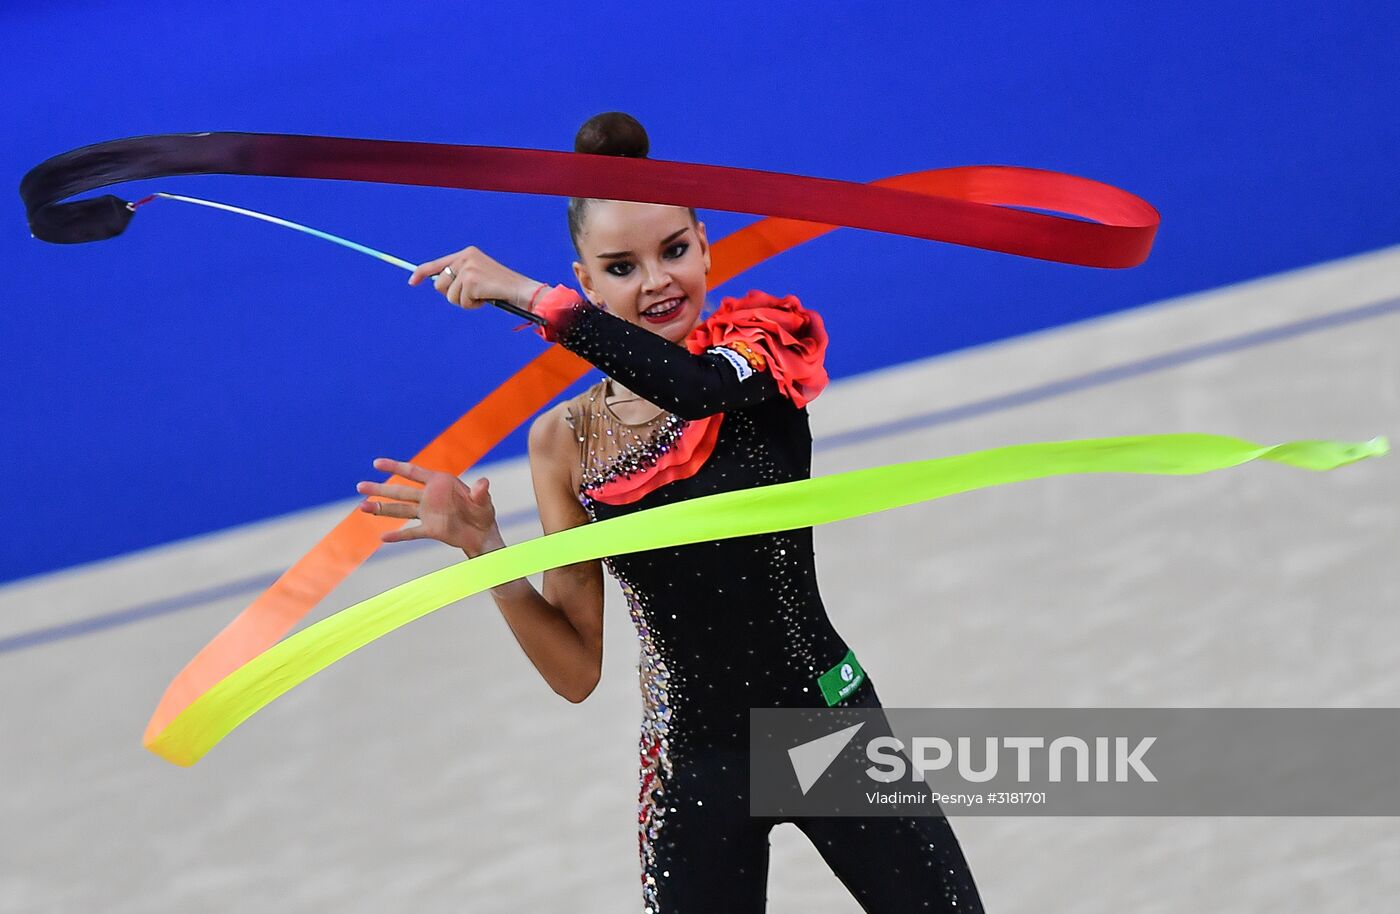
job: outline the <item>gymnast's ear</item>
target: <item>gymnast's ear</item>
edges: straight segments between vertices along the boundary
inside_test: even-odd
[[[599,304],[595,290],[593,289],[591,277],[586,267],[580,261],[574,261],[572,264],[573,271],[577,282],[584,296],[595,305]]]
[[[705,224],[697,219],[696,222],[696,233],[700,243],[706,275],[710,272],[711,266],[711,253],[706,233]]]

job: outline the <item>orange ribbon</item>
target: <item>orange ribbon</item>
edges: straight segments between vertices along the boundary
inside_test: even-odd
[[[371,515],[355,509],[234,619],[185,666],[167,688],[147,726],[143,741],[148,748],[191,702],[236,669],[277,643],[322,599],[380,547],[382,534],[405,525],[400,519]],[[556,344],[540,354],[477,404],[412,458],[415,464],[460,476],[499,442],[584,376],[593,366]],[[1071,211],[1110,222],[1142,213],[1125,214],[1106,197],[1087,210],[1083,196],[1070,199],[1077,179],[1029,184],[1014,172],[1027,170],[988,166],[969,166],[918,172],[877,180],[876,186],[979,203]],[[838,226],[781,218],[764,218],[712,244],[711,289],[768,259],[833,230]],[[413,484],[395,475],[389,484]]]

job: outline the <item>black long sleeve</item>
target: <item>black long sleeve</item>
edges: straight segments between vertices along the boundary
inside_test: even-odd
[[[754,370],[737,352],[692,354],[684,347],[586,302],[569,311],[558,327],[557,342],[594,365],[638,395],[681,418],[691,420],[754,404],[782,394],[773,375],[767,370]]]

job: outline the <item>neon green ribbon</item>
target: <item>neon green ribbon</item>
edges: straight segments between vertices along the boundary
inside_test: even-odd
[[[1056,475],[1099,473],[1191,475],[1227,468],[1261,458],[1319,472],[1389,452],[1383,436],[1361,443],[1302,441],[1266,447],[1237,438],[1208,434],[1182,433],[1021,444],[967,454],[889,465],[696,498],[562,531],[488,553],[415,579],[343,610],[283,640],[226,677],[187,707],[149,749],[174,763],[191,766],[236,727],[267,704],[336,661],[414,619],[505,582],[564,565],[645,550],[814,526],[993,486]]]

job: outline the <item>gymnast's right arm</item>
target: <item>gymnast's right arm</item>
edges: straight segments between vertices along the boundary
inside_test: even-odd
[[[587,698],[601,677],[603,592],[601,562],[594,560],[545,571],[542,594],[524,577],[491,588],[493,598],[524,652],[554,691],[575,704]],[[360,510],[379,516],[420,519],[421,524],[388,531],[380,537],[385,543],[431,538],[460,549],[471,559],[504,546],[489,492],[489,480],[483,477],[469,487],[453,474],[382,457],[374,462],[376,470],[395,473],[418,486],[387,482],[360,481],[357,490],[382,500],[362,502]],[[588,517],[572,494],[571,461],[576,455],[571,429],[564,423],[562,404],[537,418],[529,435],[529,459],[544,533],[587,524]]]
[[[522,649],[555,692],[575,704],[589,697],[601,677],[603,612],[604,597],[602,567],[597,559],[544,571],[542,594],[524,577],[492,588],[492,595]],[[541,523],[545,534],[589,523],[589,518],[573,494],[569,467],[577,452],[572,434],[563,417],[564,403],[538,416],[531,427],[528,440],[529,460]]]

